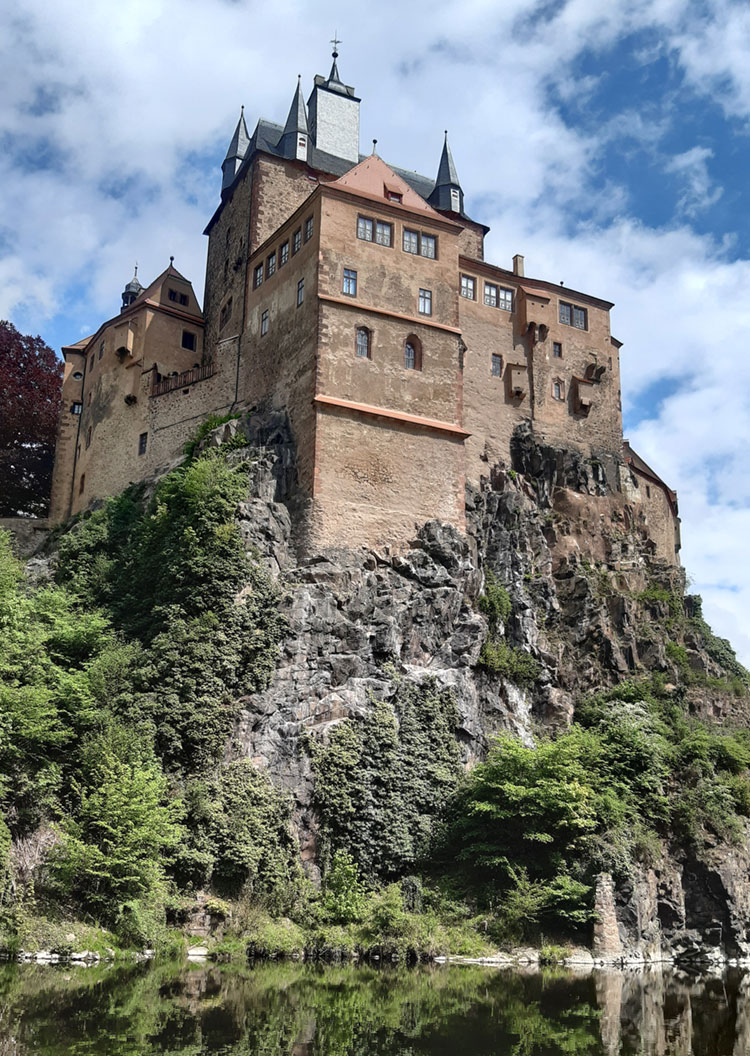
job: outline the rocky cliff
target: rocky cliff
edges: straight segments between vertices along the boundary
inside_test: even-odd
[[[399,686],[431,680],[452,692],[459,712],[456,733],[464,766],[484,758],[492,735],[506,730],[526,743],[570,725],[578,699],[626,681],[652,680],[686,712],[720,723],[747,723],[747,680],[726,643],[714,637],[700,617],[700,599],[684,595],[684,571],[656,560],[646,521],[613,485],[627,467],[539,444],[528,430],[516,432],[512,465],[491,466],[481,488],[466,490],[467,535],[436,521],[416,526],[410,548],[404,551],[334,550],[299,557],[296,549],[293,450],[288,434],[277,426],[259,437],[257,427],[235,422],[218,430],[207,442],[215,444],[244,432],[253,446],[272,433],[275,441],[255,456],[252,492],[236,511],[247,547],[260,555],[283,589],[282,609],[289,626],[270,688],[243,700],[234,749],[267,769],[275,782],[294,794],[296,824],[304,860],[315,875],[318,833],[309,740],[324,742],[343,719],[363,719],[378,701],[393,700]],[[709,835],[699,852],[663,840],[656,858],[615,882],[606,873],[599,877],[594,949],[608,959],[750,957],[750,861],[741,840],[730,848]],[[506,591],[510,604],[493,628],[481,604],[489,577]],[[493,634],[502,647],[499,663],[490,663],[484,647]],[[241,445],[230,457],[244,458]]]

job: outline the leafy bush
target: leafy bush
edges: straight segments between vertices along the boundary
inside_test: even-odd
[[[480,664],[493,673],[519,685],[531,685],[537,681],[541,672],[541,665],[532,655],[522,650],[510,646],[502,639],[487,638],[482,647],[479,659]]]
[[[503,586],[499,585],[492,571],[488,570],[485,577],[485,590],[478,600],[479,609],[487,618],[491,635],[495,635],[501,625],[505,625],[511,613],[512,605],[509,593]]]

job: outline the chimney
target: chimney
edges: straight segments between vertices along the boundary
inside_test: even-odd
[[[524,276],[524,255],[516,254],[513,258],[513,271],[515,275],[522,277]]]

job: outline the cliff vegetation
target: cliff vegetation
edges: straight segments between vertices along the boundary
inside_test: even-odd
[[[52,542],[51,559],[22,567],[0,534],[0,938],[6,948],[72,948],[85,934],[88,947],[166,945],[178,934],[210,927],[218,951],[416,954],[446,952],[478,954],[517,941],[590,941],[598,878],[606,873],[623,889],[667,858],[698,861],[717,848],[743,848],[750,814],[750,735],[743,714],[750,681],[728,645],[711,634],[694,600],[664,570],[640,564],[634,580],[583,557],[550,570],[541,559],[561,521],[515,479],[483,501],[484,533],[473,556],[466,542],[431,527],[405,558],[323,558],[307,566],[271,574],[269,561],[244,530],[264,460],[237,437],[222,446],[193,445],[189,458],[152,488],[135,487],[81,519]],[[320,721],[305,721],[306,689],[294,688],[287,716],[271,695],[301,665],[301,609],[315,613],[313,678],[328,663],[340,672]],[[641,651],[639,662],[620,663],[624,626]],[[720,721],[698,702],[709,697],[728,707]],[[323,638],[321,612],[340,623]],[[392,605],[402,599],[418,633]],[[373,609],[367,590],[384,599]]]

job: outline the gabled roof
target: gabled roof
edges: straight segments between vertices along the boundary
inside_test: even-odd
[[[667,496],[672,506],[676,508],[677,493],[666,484],[658,475],[635,451],[631,446],[628,440],[623,440],[623,452],[626,462],[638,473],[652,480],[655,484],[663,489]]]
[[[424,200],[409,184],[405,179],[392,169],[375,153],[361,161],[331,185],[343,188],[355,194],[361,194],[369,198],[379,198],[387,200],[387,192],[396,193],[402,196],[401,204],[410,210],[424,213],[439,220],[444,221],[443,217]]]

